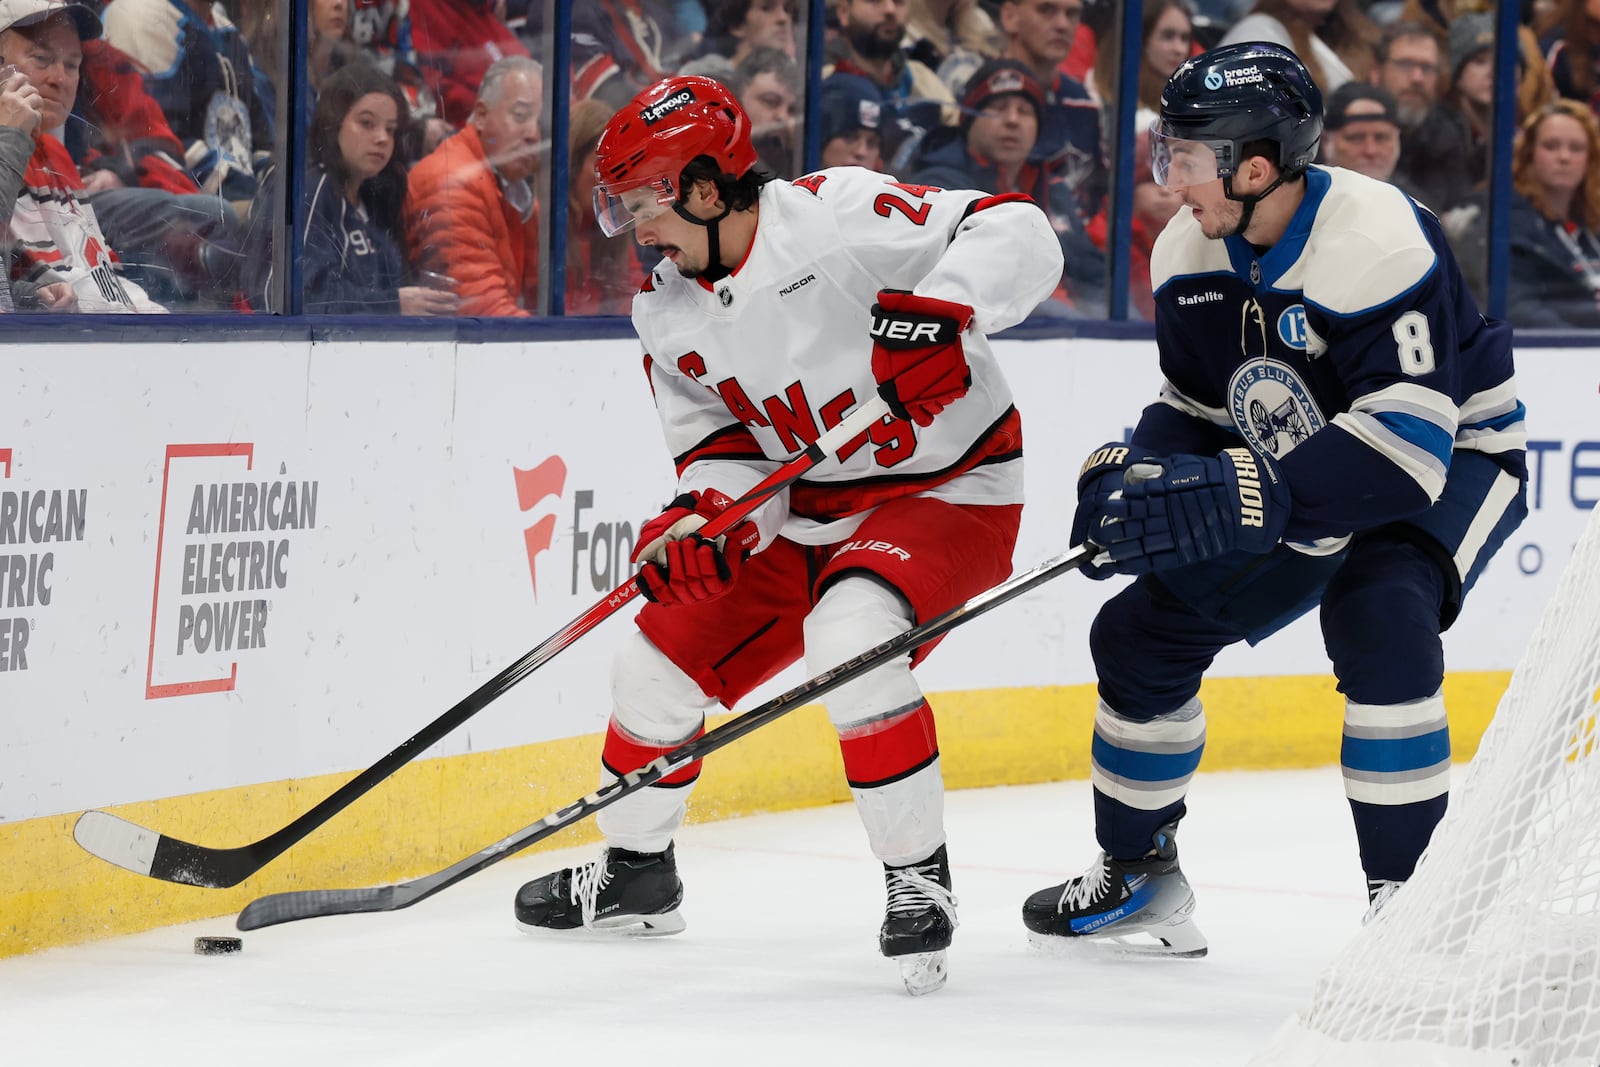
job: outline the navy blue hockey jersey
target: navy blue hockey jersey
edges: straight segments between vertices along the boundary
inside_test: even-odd
[[[1244,238],[1207,239],[1187,208],[1179,211],[1155,243],[1151,267],[1161,368],[1166,379],[1158,402],[1146,410],[1132,439],[1151,454],[1212,453],[1240,442],[1278,460],[1294,501],[1285,540],[1304,542],[1332,538],[1418,514],[1440,497],[1454,450],[1482,451],[1519,478],[1525,475],[1523,407],[1515,392],[1510,326],[1479,314],[1436,218],[1395,187],[1340,168],[1311,167],[1306,176],[1306,195],[1282,239],[1260,256]]]

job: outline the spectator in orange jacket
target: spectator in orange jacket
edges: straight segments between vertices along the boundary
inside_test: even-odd
[[[533,189],[539,143],[543,71],[537,62],[522,55],[496,61],[487,70],[465,129],[446,140],[411,170],[405,208],[410,262],[414,269],[443,275],[452,281],[460,301],[458,314],[468,316],[529,316],[537,310],[538,218]]]

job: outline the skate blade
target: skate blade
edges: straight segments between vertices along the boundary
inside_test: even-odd
[[[936,991],[944,987],[948,977],[947,954],[943,949],[932,953],[920,953],[895,957],[900,967],[902,980],[908,993],[913,996],[922,996]]]
[[[1191,920],[1184,918],[1177,921],[1155,926],[1136,929],[1113,935],[1067,937],[1028,932],[1029,946],[1048,955],[1089,960],[1163,958],[1191,959],[1205,957],[1208,952],[1208,944],[1203,934]]]
[[[674,935],[686,929],[686,921],[677,909],[662,913],[642,916],[635,915],[629,917],[596,920],[591,929],[597,934],[609,937],[642,938]]]
[[[668,936],[684,932],[687,922],[677,909],[666,913],[644,916],[635,915],[596,921],[593,926],[559,930],[516,922],[518,929],[525,932],[548,936],[558,936],[570,939],[586,939],[610,941]]]

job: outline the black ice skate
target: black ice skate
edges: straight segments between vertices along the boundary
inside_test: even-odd
[[[1175,824],[1169,824],[1157,832],[1155,854],[1136,861],[1119,861],[1101,853],[1085,874],[1030,896],[1023,905],[1023,920],[1036,946],[1064,945],[1080,939],[1125,955],[1150,955],[1194,958],[1206,955],[1207,941],[1192,920],[1195,897],[1179,866],[1174,835]]]
[[[924,861],[898,867],[884,865],[888,897],[886,913],[880,932],[880,948],[883,955],[898,960],[907,991],[914,996],[936,991],[944,986],[947,976],[946,952],[957,924],[955,913],[956,900],[951,891],[952,884],[946,848],[942,845]]]
[[[629,936],[662,936],[681,932],[687,925],[678,910],[684,892],[677,872],[672,844],[662,853],[641,853],[613,847],[583,866],[559,870],[523,885],[516,894],[513,913],[524,929],[567,930],[582,928]]]

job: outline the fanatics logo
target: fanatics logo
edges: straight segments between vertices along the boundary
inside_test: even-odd
[[[1225,298],[1220,291],[1211,290],[1192,296],[1178,296],[1177,303],[1181,306],[1191,306],[1220,301]]]

